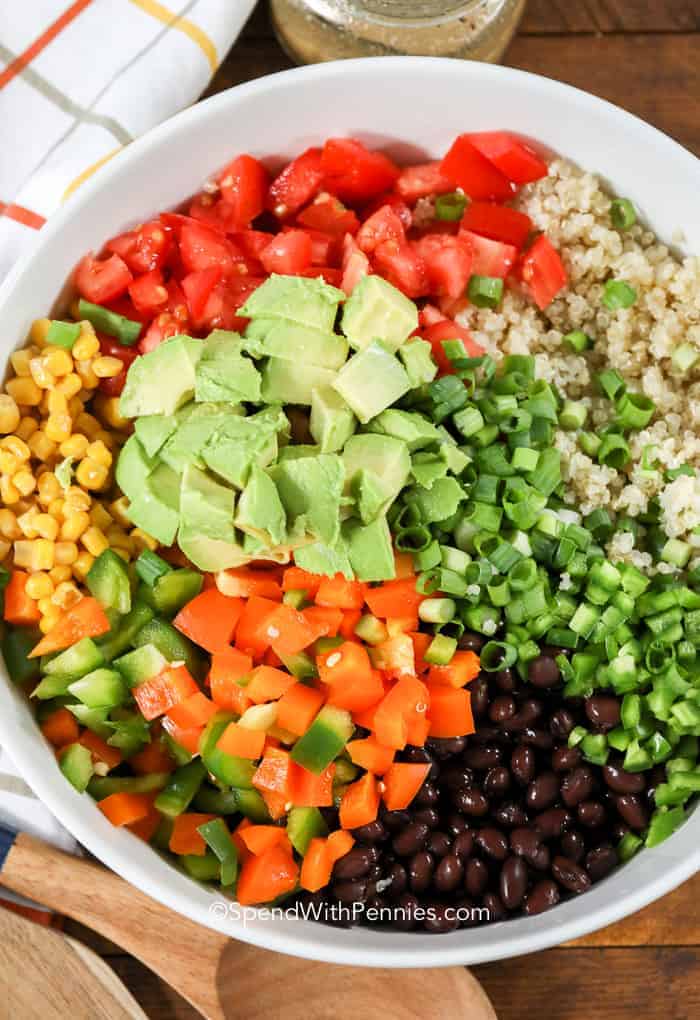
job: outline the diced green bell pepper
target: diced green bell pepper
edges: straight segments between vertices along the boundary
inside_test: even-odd
[[[101,650],[90,637],[81,640],[74,645],[64,650],[54,657],[43,667],[43,671],[46,676],[62,675],[71,676],[76,680],[104,665],[105,660]]]
[[[86,584],[89,590],[105,609],[113,609],[124,615],[130,612],[131,606],[131,587],[126,563],[120,556],[111,549],[105,549],[95,560],[86,577]]]
[[[181,864],[188,875],[195,880],[203,882],[208,882],[219,881],[220,877],[221,867],[220,862],[213,852],[208,851],[203,855],[184,855],[179,858]]]
[[[168,663],[164,656],[154,645],[149,643],[135,649],[116,659],[112,664],[120,673],[127,685],[131,688],[157,676],[164,670]]]
[[[169,817],[175,817],[185,812],[202,783],[206,774],[206,769],[201,760],[195,759],[179,768],[171,775],[166,787],[159,794],[155,801],[155,808]]]
[[[227,726],[235,717],[229,712],[218,712],[210,719],[205,728],[200,739],[200,755],[206,769],[218,780],[225,785],[245,789],[252,789],[252,779],[255,772],[255,766],[252,761],[228,754],[218,749],[216,745]]]
[[[108,720],[111,709],[108,707],[91,707],[81,703],[66,704],[69,711],[73,714],[80,724],[91,730],[104,740],[108,740],[112,735],[114,731]]]
[[[656,846],[671,836],[681,824],[685,821],[686,813],[682,807],[678,806],[670,809],[661,808],[653,813],[645,841],[645,846],[649,848]]]
[[[132,642],[135,648],[150,644],[155,646],[169,662],[180,661],[184,662],[190,673],[195,677],[200,677],[203,672],[203,660],[194,645],[168,622],[161,618],[155,617],[143,626],[135,635]]]
[[[290,757],[298,764],[316,774],[320,774],[341,752],[351,737],[354,727],[351,717],[347,711],[329,706],[324,706],[320,711],[307,731],[295,744]]]
[[[150,773],[142,776],[93,776],[88,786],[88,791],[94,799],[101,800],[115,793],[152,793],[165,787],[169,779],[168,773]]]
[[[106,661],[110,662],[128,650],[132,645],[136,636],[153,617],[154,613],[151,607],[142,602],[137,601],[129,613],[124,617],[118,620],[107,634],[97,639],[97,643]]]
[[[42,635],[33,628],[17,628],[9,628],[2,641],[1,648],[4,661],[11,680],[18,685],[22,685],[39,677],[40,669],[38,660],[28,658],[30,652],[40,639]]]
[[[171,570],[157,578],[151,587],[144,585],[140,590],[141,597],[159,613],[169,617],[174,615],[185,605],[201,592],[203,581],[203,575],[197,571],[187,568]]]
[[[238,853],[227,826],[221,818],[216,818],[200,826],[197,830],[220,863],[220,877],[221,885],[225,887],[235,884],[238,876]]]
[[[120,749],[124,757],[128,758],[140,751],[150,740],[150,725],[139,712],[122,711],[121,717],[109,721],[107,725],[111,728],[112,732],[107,741],[109,745]]]
[[[60,758],[59,765],[61,771],[71,784],[79,793],[83,793],[87,788],[94,771],[91,753],[88,748],[77,742],[65,749]]]
[[[128,699],[128,691],[120,673],[113,669],[99,668],[69,685],[68,692],[89,707],[114,707],[122,704]]]
[[[287,820],[287,835],[295,850],[302,856],[306,854],[309,844],[313,838],[327,835],[328,828],[318,808],[314,807],[292,807],[289,812]]]

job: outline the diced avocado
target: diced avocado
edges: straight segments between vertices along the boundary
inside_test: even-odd
[[[73,682],[68,689],[69,693],[89,707],[113,707],[124,703],[127,698],[127,690],[120,673],[112,669],[104,668],[98,668],[80,679]]]
[[[157,612],[169,617],[174,615],[179,609],[194,598],[200,593],[203,582],[203,574],[188,568],[180,568],[171,570],[157,578],[152,587],[144,585],[139,589],[139,595],[147,604],[152,605]]]
[[[392,543],[386,517],[381,516],[367,526],[352,518],[343,525],[343,536],[347,546],[350,562],[356,577],[362,581],[380,581],[393,579],[396,575]]]
[[[242,566],[249,562],[251,558],[240,545],[211,538],[201,534],[197,528],[192,529],[182,525],[178,532],[178,544],[183,553],[202,570],[209,571],[215,571]]]
[[[238,488],[243,488],[247,481],[251,465],[255,463],[260,467],[265,467],[277,459],[279,445],[289,434],[289,421],[280,407],[271,406],[247,418],[231,417],[212,435],[202,453],[202,459],[211,470]]]
[[[249,318],[264,317],[287,320],[325,332],[332,332],[338,304],[346,298],[344,292],[329,285],[320,278],[308,278],[273,274],[250,295],[238,314]]]
[[[310,364],[337,370],[346,360],[348,353],[348,344],[345,338],[331,332],[325,333],[318,330],[291,322],[287,323],[269,319],[267,329],[262,333],[253,327],[253,336],[246,332],[245,346],[255,358],[272,357],[294,362],[298,366]],[[251,326],[255,327],[260,320],[254,320]]]
[[[418,484],[427,489],[432,489],[434,482],[439,478],[446,477],[448,470],[447,461],[439,455],[433,454],[426,450],[415,454],[412,460],[411,474]]]
[[[351,345],[358,350],[365,348],[376,338],[381,339],[389,350],[395,351],[418,326],[418,314],[416,305],[396,288],[378,275],[368,275],[361,279],[344,305],[341,326]]]
[[[352,735],[354,727],[350,713],[345,710],[326,705],[320,711],[307,731],[295,744],[291,752],[291,759],[314,774],[320,774],[337,756],[343,749]]]
[[[410,390],[410,381],[400,362],[383,343],[375,340],[352,357],[338,373],[332,384],[334,388],[351,408],[362,423],[367,423]]]
[[[310,405],[313,389],[322,386],[330,385],[336,377],[335,370],[309,364],[301,366],[293,362],[272,356],[263,367],[262,398],[265,403],[273,403]]]
[[[440,435],[437,428],[426,418],[418,413],[390,408],[382,412],[369,423],[368,427],[369,431],[394,437],[405,442],[411,452],[418,450],[437,441]]]
[[[438,368],[432,357],[432,346],[428,341],[418,338],[407,341],[399,348],[399,355],[411,382],[411,388],[417,388],[430,382],[435,378]]]
[[[134,424],[135,433],[148,457],[156,457],[160,450],[176,429],[179,419],[174,415],[149,415],[138,418]]]
[[[336,454],[322,454],[317,456],[283,461],[270,469],[271,476],[277,487],[280,499],[287,514],[292,528],[298,521],[303,520],[307,531],[325,543],[332,545],[337,539],[339,532],[339,510],[344,478],[343,462]]]
[[[161,653],[168,662],[183,662],[191,674],[196,678],[201,675],[203,661],[198,651],[193,643],[173,627],[168,621],[155,617],[143,626],[133,637],[132,643],[135,649],[151,644]]]
[[[164,656],[155,645],[148,643],[114,660],[113,665],[119,672],[129,687],[133,687],[157,676],[164,670],[168,663]]]
[[[457,511],[460,503],[465,497],[465,492],[457,480],[450,476],[436,479],[429,490],[419,486],[411,488],[406,495],[406,502],[415,502],[422,521],[427,524],[448,519]]]
[[[90,749],[79,743],[74,743],[65,749],[60,756],[59,765],[61,771],[75,789],[80,793],[85,792],[94,772],[94,768]]]
[[[233,522],[235,498],[234,489],[221,484],[194,466],[188,464],[183,473],[180,495],[180,516],[181,524],[185,529],[222,542],[235,544],[235,534]],[[195,562],[195,566],[202,566]]]
[[[130,581],[125,561],[111,549],[105,549],[95,560],[86,577],[86,584],[91,593],[105,609],[113,609],[123,615],[127,614],[131,608],[131,592]]]
[[[456,475],[461,475],[464,470],[471,461],[471,457],[458,446],[452,442],[442,441],[439,450],[441,456],[445,461],[449,471]]]
[[[287,819],[287,835],[294,848],[301,856],[305,855],[312,838],[324,836],[328,833],[328,826],[317,807],[291,807]]]
[[[387,503],[386,487],[382,481],[374,472],[362,469],[355,474],[351,484],[351,490],[360,519],[365,524],[371,523],[381,512]]]
[[[235,403],[242,401],[260,401],[260,375],[252,360],[243,354],[243,342],[237,333],[220,330],[215,330],[203,342],[202,353],[195,370],[195,398],[196,402],[209,401],[228,401]]]
[[[277,459],[279,463],[286,461],[295,460],[308,457],[316,457],[322,452],[319,446],[307,444],[301,444],[297,445],[288,445],[281,448]]]
[[[321,452],[328,453],[340,451],[350,436],[354,433],[357,422],[354,414],[337,392],[330,386],[313,388],[311,397],[310,431]]]
[[[340,573],[350,579],[354,577],[344,542],[340,538],[332,547],[320,542],[305,545],[294,551],[295,564],[310,573],[331,576]]]
[[[202,341],[185,336],[176,336],[166,341],[151,351],[137,358],[129,368],[125,386],[120,398],[119,410],[122,417],[131,418],[154,414],[169,415],[193,397],[195,386],[195,367],[201,353]]]
[[[132,499],[127,512],[132,522],[163,545],[167,546],[172,544],[178,529],[181,480],[180,475],[163,463],[159,463],[145,481],[141,493]]]
[[[248,482],[239,498],[235,521],[236,527],[258,538],[268,546],[280,545],[286,536],[286,515],[275,484],[268,474],[260,467],[252,465]]]
[[[220,782],[227,786],[233,786],[243,789],[252,789],[252,779],[255,772],[255,765],[250,760],[228,754],[218,749],[216,745],[229,723],[236,718],[229,712],[217,712],[208,722],[200,738],[199,748],[202,762],[208,771]]]
[[[234,407],[218,402],[210,402],[198,404],[192,402],[184,406],[175,416],[177,424],[175,430],[160,451],[159,458],[177,472],[182,472],[187,464],[194,463],[198,466],[203,467],[200,454],[211,437],[216,431],[225,427],[230,419],[237,421],[239,417]]]
[[[44,668],[44,673],[48,676],[65,675],[77,679],[89,673],[103,665],[105,661],[101,651],[91,638],[85,638],[56,655]]]
[[[97,638],[96,642],[106,662],[110,662],[129,648],[140,629],[152,619],[154,614],[153,608],[137,600],[129,614],[118,621],[108,633]]]
[[[148,476],[156,466],[156,460],[148,456],[136,435],[132,435],[125,443],[118,458],[115,475],[116,483],[125,495],[132,501],[138,498],[142,492]]]
[[[404,442],[393,437],[374,434],[357,434],[348,439],[341,457],[345,466],[346,489],[352,492],[355,476],[362,471],[369,472],[380,481],[385,493],[383,509],[387,508],[398,495],[408,479],[411,465],[408,449]]]

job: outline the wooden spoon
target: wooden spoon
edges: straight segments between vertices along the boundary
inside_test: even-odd
[[[480,984],[464,968],[394,970],[332,966],[264,951],[219,934],[167,909],[98,863],[68,855],[21,832],[8,849],[3,865],[0,852],[0,884],[68,916],[113,941],[148,966],[210,1020],[265,1020],[283,1013],[286,1020],[336,1020],[341,1002],[343,1014],[370,1020],[421,1020],[439,1011],[440,1020],[498,1020]]]

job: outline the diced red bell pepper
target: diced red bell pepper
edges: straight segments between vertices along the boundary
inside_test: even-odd
[[[211,653],[227,649],[233,639],[239,619],[243,611],[244,604],[242,599],[225,596],[216,588],[210,588],[202,592],[183,607],[173,621],[175,627],[197,644]]]
[[[198,686],[184,665],[167,667],[157,676],[133,688],[132,693],[142,715],[149,721],[166,712],[172,707],[198,691]]]

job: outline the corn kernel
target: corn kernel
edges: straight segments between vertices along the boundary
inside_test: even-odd
[[[36,509],[35,505],[32,499],[28,498],[21,498],[14,507],[14,510],[17,515],[25,513],[31,509]]]
[[[62,610],[57,606],[51,605],[51,611],[44,614],[43,615],[39,623],[39,627],[42,634],[47,634],[54,628],[61,618],[62,614]]]
[[[57,563],[48,574],[55,585],[71,579],[72,573],[70,566]],[[56,543],[55,558],[57,555],[58,546],[64,543]]]
[[[35,490],[37,483],[35,478],[31,471],[26,469],[23,469],[16,472],[12,478],[12,483],[22,496],[27,496]]]
[[[127,563],[130,561],[132,553],[131,553],[130,549],[127,549],[120,546],[114,546],[114,552]]]
[[[74,372],[70,372],[60,379],[56,386],[56,391],[61,393],[68,399],[78,395],[82,388],[82,381],[79,375]]]
[[[104,531],[112,525],[113,521],[111,516],[103,504],[95,500],[92,505],[90,511],[90,519],[92,524]]]
[[[0,475],[0,500],[5,504],[9,506],[16,504],[20,499],[21,495],[19,491],[14,485],[10,476],[6,475]]]
[[[89,457],[85,457],[80,463],[76,471],[76,480],[85,488],[91,490],[98,490],[103,488],[108,479],[109,473],[108,468]]]
[[[78,460],[82,459],[85,455],[90,442],[85,436],[78,434],[74,434],[60,445],[59,452],[62,457],[71,457]]]
[[[111,378],[119,374],[124,367],[122,361],[118,358],[110,356],[102,356],[93,360],[92,365],[92,370],[98,378]]]
[[[54,553],[55,563],[58,565],[70,565],[74,563],[78,556],[78,548],[75,542],[67,541],[61,541],[56,543]]]
[[[47,437],[46,433],[42,430],[37,430],[28,439],[28,445],[34,457],[41,461],[47,461],[54,456],[57,448],[57,444]]]
[[[109,544],[103,531],[97,527],[93,526],[87,529],[81,537],[81,541],[86,550],[94,557],[98,556],[108,548]]]
[[[50,540],[40,538],[34,541],[34,563],[33,570],[50,570],[54,565],[54,542]]]
[[[22,539],[14,542],[13,550],[15,566],[22,568],[27,568],[31,566],[33,562],[33,541]]]
[[[55,517],[48,513],[38,514],[34,521],[34,525],[40,537],[54,541],[57,539],[59,531],[59,522]]]
[[[0,534],[6,539],[13,541],[21,537],[22,532],[18,524],[16,515],[13,511],[3,507],[0,511]]]
[[[147,548],[154,552],[158,547],[158,543],[156,540],[139,528],[135,528],[130,532],[130,536],[136,548],[140,551]]]
[[[51,320],[47,318],[42,318],[33,321],[30,331],[30,338],[33,343],[40,347],[45,347],[48,333],[51,324]]]
[[[75,427],[76,431],[83,433],[92,440],[101,428],[99,421],[95,417],[88,413],[83,412],[75,421]]]
[[[84,331],[85,323],[81,323],[81,334],[73,346],[72,351],[73,358],[78,361],[86,361],[98,354],[100,347],[99,341],[94,332]]]
[[[18,405],[36,406],[41,402],[42,396],[42,390],[32,378],[20,378],[10,379],[6,384],[6,391]]]
[[[74,511],[71,515],[66,517],[60,529],[60,537],[62,541],[75,542],[80,538],[90,525],[90,517],[85,511]]]
[[[18,461],[23,462],[28,461],[31,456],[30,450],[26,443],[15,435],[11,435],[0,440],[0,449],[8,451],[16,457]]]
[[[41,388],[47,390],[51,388],[55,385],[55,378],[46,366],[43,356],[39,356],[31,358],[29,364],[31,376],[34,382]]]
[[[56,443],[60,443],[71,436],[72,428],[72,419],[68,413],[59,412],[55,414],[50,414],[44,428],[46,436],[52,441]]]
[[[10,553],[12,549],[11,543],[3,539],[0,539],[0,561],[4,561]]]
[[[101,429],[92,436],[94,442],[102,442],[108,450],[112,450],[125,442],[127,437],[123,434],[115,433],[111,433],[103,429]]]
[[[54,593],[54,583],[48,573],[38,572],[30,576],[27,580],[25,587],[26,594],[32,599],[37,600],[48,598]]]
[[[68,515],[68,509],[75,511],[89,511],[92,503],[91,497],[83,490],[78,486],[72,485],[65,491],[66,515]]]
[[[20,534],[29,539],[33,539],[38,537],[38,532],[35,525],[36,517],[40,515],[37,508],[34,504],[26,511],[17,516],[16,521]],[[21,537],[18,533],[17,537]]]
[[[50,346],[45,349],[43,357],[45,366],[52,375],[59,378],[67,375],[73,371],[73,359],[70,353],[62,347]]]
[[[94,556],[87,551],[80,553],[73,565],[73,572],[79,579],[84,581],[94,562]]]
[[[47,513],[56,520],[59,521],[64,517],[64,509],[65,501],[60,497],[51,501],[46,508]]]
[[[109,397],[103,394],[96,395],[94,403],[97,414],[107,426],[117,429],[123,429],[129,424],[128,419],[123,418],[119,412],[119,397]]]
[[[128,514],[129,502],[128,497],[122,496],[116,500],[109,504],[109,512],[116,522],[124,527],[128,527],[131,522]]]
[[[13,454],[6,450],[0,450],[0,473],[10,476],[14,475],[20,469],[20,463],[16,457]]]
[[[16,376],[26,377],[30,376],[29,361],[33,355],[31,346],[14,352],[10,357],[12,367]]]
[[[20,412],[15,400],[10,394],[0,394],[0,433],[6,434],[15,432],[20,422]]]
[[[111,466],[113,458],[111,453],[102,440],[94,440],[89,446],[87,450],[87,456],[96,462],[108,468]]]
[[[129,548],[131,540],[129,536],[119,524],[112,524],[104,531],[110,543],[110,547],[116,545],[120,545],[125,548]]]
[[[81,360],[77,362],[76,369],[84,387],[87,389],[94,389],[98,385],[99,381],[92,368],[92,362],[89,360]]]
[[[68,414],[68,401],[65,395],[61,393],[56,389],[52,389],[48,394],[47,405],[47,410],[50,415],[63,414]]]
[[[37,607],[42,615],[46,614],[51,612],[53,608],[53,604],[49,596],[37,600]]]
[[[15,430],[15,435],[19,438],[26,442],[39,428],[38,422],[33,418],[29,416],[25,416],[20,419],[20,421]],[[0,403],[4,397],[0,395]]]
[[[74,583],[68,581],[62,583],[57,586],[51,598],[51,602],[55,605],[64,610],[71,609],[83,596]]]
[[[38,482],[38,499],[44,505],[48,505],[62,494],[62,490],[59,482],[55,474],[49,470],[40,475]]]
[[[68,410],[73,420],[75,421],[84,413],[84,404],[82,399],[77,395],[70,398],[68,402]]]

